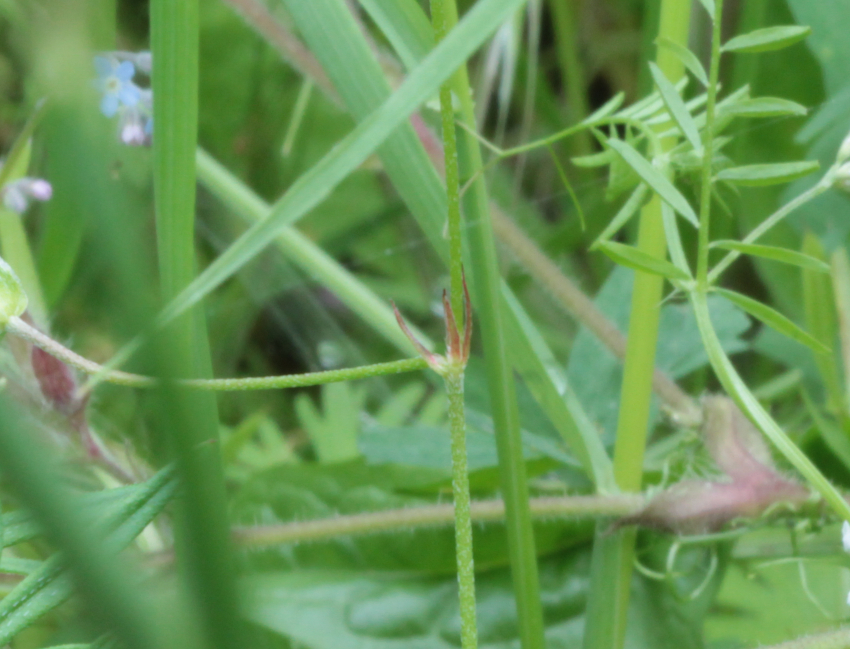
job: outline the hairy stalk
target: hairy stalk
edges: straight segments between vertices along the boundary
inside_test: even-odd
[[[378,376],[417,371],[427,368],[427,362],[420,357],[358,367],[292,375],[242,378],[207,379],[177,379],[176,385],[199,390],[222,391],[263,390],[297,388],[369,378]],[[159,383],[156,378],[114,370],[108,370],[102,366],[77,354],[17,317],[12,317],[7,324],[7,331],[31,343],[84,374],[101,375],[104,381],[115,384],[139,388],[154,388]]]
[[[451,371],[444,377],[449,405],[448,409],[451,437],[452,475],[452,487],[454,502],[455,536],[461,627],[461,645],[463,649],[476,649],[478,642],[477,631],[472,524],[470,508],[470,495],[466,441],[466,431],[464,407],[464,369],[460,367],[455,371]]]
[[[598,309],[591,299],[540,250],[509,217],[498,210],[492,209],[494,231],[500,240],[513,254],[527,272],[541,285],[581,324],[597,337],[600,342],[620,360],[625,358],[627,339],[615,325]],[[652,385],[655,392],[663,400],[673,419],[679,424],[689,426],[698,426],[703,415],[696,401],[686,393],[664,372],[656,367],[653,372]]]
[[[476,649],[478,645],[473,547],[464,402],[464,370],[467,359],[457,345],[450,345],[449,356],[453,351],[460,362],[452,363],[452,357],[443,376],[448,400],[448,412],[451,437],[452,485],[454,504],[456,557],[462,649]],[[447,219],[449,239],[449,255],[451,311],[446,314],[447,339],[460,342],[460,330],[471,333],[471,313],[467,307],[468,295],[463,275],[463,255],[460,192],[460,176],[452,92],[452,85],[464,80],[458,78],[445,82],[440,89],[440,105],[444,158],[444,169],[447,197]],[[448,0],[431,0],[431,13],[436,42],[441,41],[454,24]]]
[[[488,191],[485,180],[478,172],[484,167],[479,143],[469,132],[476,132],[475,107],[468,78],[466,65],[462,65],[451,79],[452,87],[460,102],[459,123],[465,127],[460,140],[463,174],[469,178],[479,176],[471,186],[464,202],[467,218],[477,226],[471,230],[469,240],[476,301],[480,320],[493,420],[495,427],[502,491],[506,506],[506,523],[512,576],[517,607],[520,642],[522,649],[542,649],[545,644],[536,549],[528,501],[529,497],[525,464],[522,458],[518,408],[515,391],[513,371],[508,356],[502,310],[501,281],[490,215]],[[458,21],[456,0],[441,0],[446,32],[451,30]]]
[[[648,434],[651,394],[664,278],[636,271],[634,282],[613,462],[615,479],[619,488],[625,491],[639,491],[642,483],[644,457]],[[624,645],[636,531],[632,528],[609,534],[599,526],[594,547],[586,630],[583,642],[584,649],[619,649]],[[666,244],[660,197],[656,194],[640,214],[637,248],[642,252],[655,258],[666,259]],[[690,2],[679,0],[662,0],[658,36],[686,46],[690,20]],[[684,74],[683,64],[664,48],[658,48],[657,63],[662,73],[675,84]],[[650,146],[651,156],[662,154],[676,146],[676,138],[666,138],[660,142],[660,151]]]
[[[338,516],[327,518],[263,526],[236,528],[233,533],[234,541],[242,546],[259,547],[281,544],[322,541],[340,537],[395,532],[414,528],[447,526],[455,522],[455,504],[448,503]],[[531,513],[536,519],[554,519],[627,516],[636,513],[645,503],[644,496],[633,494],[617,495],[531,498],[529,502]],[[469,502],[469,518],[476,523],[505,522],[505,505],[503,500],[489,500]]]

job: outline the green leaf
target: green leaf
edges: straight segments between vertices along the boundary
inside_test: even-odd
[[[650,71],[668,110],[686,138],[696,151],[702,151],[702,144],[699,132],[694,120],[676,89],[654,62],[649,62]]]
[[[828,264],[807,254],[785,248],[756,244],[751,244],[733,240],[718,240],[711,243],[712,248],[719,248],[730,250],[792,265],[811,270],[827,273],[831,270]]]
[[[359,0],[360,4],[388,40],[406,69],[411,70],[425,57],[433,46],[433,29],[418,4],[409,1],[389,0]],[[418,38],[409,38],[412,33],[418,34]]]
[[[625,92],[618,92],[604,104],[590,115],[583,120],[582,124],[591,124],[602,120],[608,117],[616,111],[623,103],[625,99]]]
[[[680,214],[692,223],[695,227],[699,228],[699,222],[696,213],[685,198],[665,176],[630,145],[617,139],[611,138],[608,143],[623,159],[663,200],[667,202]]]
[[[699,0],[709,15],[713,22],[715,18],[716,13],[715,4],[715,0]]]
[[[766,305],[745,295],[726,289],[716,288],[715,291],[732,302],[755,318],[779,332],[809,347],[817,353],[830,353],[830,349],[816,339],[781,313]]]
[[[778,50],[794,44],[806,38],[811,32],[811,28],[806,26],[788,25],[786,26],[777,26],[760,29],[732,38],[722,46],[722,51],[727,52],[750,53],[757,53]]]
[[[688,48],[665,37],[658,37],[655,42],[658,46],[667,50],[674,54],[680,61],[694,76],[699,81],[706,87],[709,83],[708,76],[704,67],[697,56]]]
[[[0,602],[0,644],[6,645],[13,637],[70,597],[73,591],[72,583],[66,574],[61,555],[54,555],[34,570]],[[177,486],[172,469],[164,469],[139,488],[115,490],[125,495],[116,507],[108,508],[103,522],[104,530],[111,530],[106,544],[116,551],[130,544],[162,510],[175,493]],[[84,496],[81,501],[86,502]]]
[[[5,327],[10,318],[19,316],[24,313],[27,307],[27,297],[20,281],[10,266],[0,257],[0,327]]]
[[[729,116],[748,118],[781,117],[786,116],[805,116],[809,110],[804,106],[786,99],[770,97],[758,97],[760,98],[744,99],[721,108],[719,112]]]
[[[820,166],[817,161],[802,161],[798,162],[750,165],[725,169],[716,174],[716,180],[721,180],[744,186],[765,186],[786,183],[808,175],[818,170]]]
[[[689,274],[667,261],[653,257],[634,247],[610,241],[604,241],[597,246],[615,262],[626,267],[664,277],[671,280],[688,281],[692,279]]]

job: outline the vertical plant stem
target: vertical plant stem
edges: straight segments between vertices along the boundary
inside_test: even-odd
[[[441,86],[440,95],[441,120],[444,154],[445,176],[447,199],[447,214],[449,241],[449,262],[451,282],[450,296],[453,310],[458,318],[463,311],[462,249],[459,168],[452,90],[453,81],[449,80]],[[451,0],[431,0],[431,8],[432,20],[436,42],[441,41],[450,29],[450,12],[447,6]],[[458,320],[458,326],[462,329],[464,324]]]
[[[702,291],[706,291],[708,287],[708,271],[710,232],[711,186],[714,134],[715,110],[717,95],[717,86],[719,78],[720,55],[723,0],[715,0],[715,15],[713,24],[709,84],[707,89],[706,122],[704,141],[704,155],[701,176],[700,219],[697,276],[698,287]]]
[[[464,373],[462,368],[457,371],[451,371],[444,377],[449,406],[448,410],[451,436],[452,478],[455,525],[456,559],[458,574],[459,600],[461,627],[461,649],[476,649],[478,641],[477,632],[473,546],[465,423],[464,402]]]
[[[614,476],[619,489],[629,492],[640,491],[650,414],[652,381],[657,343],[663,282],[661,277],[636,271],[633,291],[614,455]],[[633,528],[610,534],[598,527],[593,559],[590,594],[584,643],[585,649],[619,649],[624,643],[634,551],[635,533]],[[656,195],[641,212],[637,247],[644,253],[660,259],[666,258],[666,243],[662,219],[660,198]],[[686,46],[690,20],[690,0],[662,0],[658,36]],[[670,81],[677,82],[685,72],[680,61],[664,48],[659,48],[656,63]],[[675,139],[668,138],[660,142],[661,154],[675,146]]]
[[[516,596],[521,645],[523,649],[542,649],[545,645],[536,551],[530,510],[528,488],[519,429],[519,420],[512,369],[507,356],[501,308],[501,288],[494,236],[490,217],[488,193],[484,176],[479,173],[483,166],[479,142],[472,134],[476,131],[475,111],[466,66],[462,66],[451,79],[452,89],[460,102],[460,120],[469,130],[463,132],[459,140],[460,167],[465,178],[478,177],[467,193],[463,204],[468,222],[474,226],[470,230],[469,244],[471,256],[473,285],[482,336],[499,461],[502,491],[506,506],[506,524],[514,590]],[[440,0],[444,33],[453,28],[458,21],[456,0]]]
[[[447,395],[451,437],[452,483],[454,506],[456,557],[462,649],[476,649],[478,642],[476,611],[474,563],[464,404],[464,364],[459,364],[450,368],[444,377]],[[463,251],[461,229],[460,183],[454,110],[450,80],[441,86],[440,99],[447,199],[447,215],[449,239],[449,264],[451,280],[451,306],[455,317],[446,319],[446,327],[458,327],[461,331],[472,323],[460,321],[462,313],[464,318],[471,317],[463,309],[465,292],[462,263]],[[448,6],[450,0],[431,0],[431,10],[436,42],[442,40],[450,29],[452,13]],[[459,335],[459,331],[448,331],[447,337]]]
[[[199,56],[199,0],[153,0],[151,4],[151,38],[154,68],[152,77],[154,100],[154,180],[158,252],[162,298],[168,302],[194,279],[196,268],[194,240],[195,192],[195,153],[197,145]],[[170,385],[160,391],[162,419],[161,423],[177,456],[183,479],[183,497],[180,510],[179,543],[183,562],[209,646],[231,649],[241,648],[234,573],[229,541],[223,478],[218,445],[218,418],[215,397],[209,393],[189,393]],[[160,345],[157,356],[160,371],[168,378],[187,376],[211,377],[211,367],[206,330],[200,306],[173,321],[166,332],[168,345]]]

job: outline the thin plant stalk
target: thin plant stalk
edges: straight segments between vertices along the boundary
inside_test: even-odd
[[[422,370],[427,367],[427,362],[420,357],[351,368],[346,368],[301,374],[259,377],[208,379],[178,379],[175,383],[179,386],[197,390],[216,391],[234,391],[300,388]],[[11,317],[7,324],[7,332],[27,341],[81,372],[93,375],[101,375],[104,382],[135,388],[154,388],[160,383],[153,377],[108,369],[79,355],[17,317]]]
[[[462,65],[449,81],[460,103],[459,121],[465,128],[459,141],[462,173],[467,177],[479,176],[467,192],[464,204],[467,219],[477,226],[471,230],[469,239],[475,294],[484,351],[502,484],[502,491],[506,506],[506,523],[513,583],[517,604],[520,642],[523,649],[543,649],[545,644],[536,550],[528,500],[529,494],[523,458],[513,372],[505,347],[505,329],[502,321],[501,286],[495,242],[490,216],[488,193],[484,177],[478,174],[483,165],[479,142],[469,131],[476,132],[475,108],[466,66]],[[445,33],[452,29],[458,21],[456,0],[441,0]]]
[[[622,491],[640,491],[648,431],[663,283],[663,277],[636,271],[634,282],[613,462],[616,483]],[[586,629],[583,645],[585,649],[620,649],[624,644],[636,533],[633,528],[610,534],[599,526],[594,551]],[[661,208],[661,198],[656,195],[643,209],[640,216],[637,246],[641,252],[659,259],[666,259],[666,243]],[[681,0],[662,0],[658,35],[686,47],[690,21],[690,2]],[[684,74],[683,64],[664,48],[659,48],[656,62],[666,77],[675,84]],[[667,138],[659,143],[661,151],[651,151],[653,155],[669,151],[675,144],[675,139]]]
[[[296,521],[278,524],[236,528],[233,533],[234,541],[240,546],[254,548],[283,544],[321,541],[343,537],[397,532],[419,528],[446,526],[456,522],[456,502],[328,517],[321,519]],[[626,516],[637,513],[645,503],[644,496],[632,494],[604,495],[530,498],[530,508],[534,518],[547,520]],[[502,500],[470,501],[468,509],[471,520],[478,524],[485,523],[504,522],[505,506]]]
[[[478,645],[472,527],[464,402],[464,369],[466,358],[463,363],[451,364],[444,378],[448,402],[448,412],[451,438],[452,486],[454,505],[456,558],[462,649],[476,649]],[[471,314],[465,307],[464,295],[467,295],[462,266],[463,260],[460,178],[454,108],[452,98],[452,83],[450,79],[440,87],[440,101],[447,200],[447,217],[449,240],[449,264],[451,288],[451,310],[446,317],[448,336],[459,340],[460,329],[471,331]],[[442,40],[453,25],[449,0],[431,0],[431,11],[436,42]],[[457,322],[461,316],[466,322]]]

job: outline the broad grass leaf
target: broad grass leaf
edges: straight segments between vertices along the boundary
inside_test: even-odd
[[[794,44],[806,38],[812,31],[810,27],[794,25],[774,26],[756,30],[752,32],[734,37],[721,46],[724,52],[750,53],[757,53],[778,50]]]
[[[716,288],[716,292],[727,299],[752,316],[770,327],[794,340],[807,346],[817,353],[829,353],[829,348],[808,333],[785,316],[767,305],[742,294],[726,289]]]
[[[427,54],[433,46],[433,30],[420,6],[412,0],[359,0],[359,3],[386,37],[406,69],[413,69]],[[411,34],[416,34],[418,38],[410,38]]]
[[[692,279],[690,275],[670,262],[651,256],[635,247],[610,241],[604,241],[599,244],[598,248],[617,263],[626,267],[660,276],[672,280],[688,281]]]
[[[680,214],[692,223],[695,227],[699,227],[698,219],[693,209],[685,198],[665,176],[630,145],[617,139],[611,138],[608,143],[623,159],[663,200],[667,202]]]
[[[649,65],[651,74],[668,110],[686,138],[696,151],[703,151],[699,131],[694,120],[680,95],[658,66],[653,61]]]
[[[716,174],[716,179],[744,186],[764,186],[780,184],[790,182],[806,176],[818,170],[821,165],[816,161],[802,161],[798,162],[749,165],[725,169]]]
[[[807,254],[785,248],[756,244],[751,244],[733,240],[717,240],[711,243],[711,247],[732,250],[742,253],[788,264],[823,273],[828,273],[830,269],[829,265],[823,261]]]

